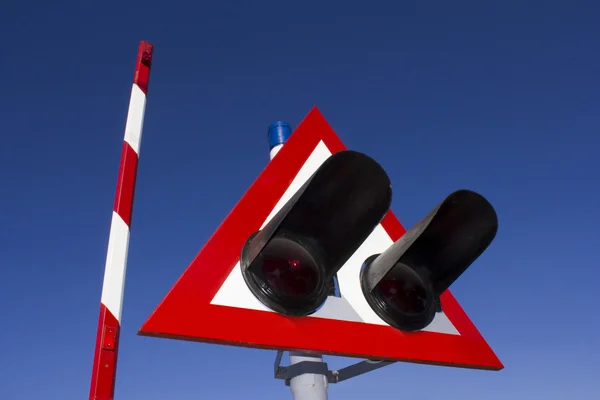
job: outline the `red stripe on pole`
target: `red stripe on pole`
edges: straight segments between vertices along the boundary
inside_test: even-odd
[[[118,179],[114,206],[114,210],[123,220],[128,226],[131,226],[131,221],[132,213],[138,162],[138,155],[128,143],[124,141],[122,150],[121,161]]]
[[[89,400],[112,400],[114,396],[114,390],[117,361],[117,354],[120,326],[115,316],[101,303],[97,334],[97,343],[100,344],[95,351],[90,393]]]
[[[145,42],[141,42],[138,53],[134,78],[134,83],[139,86],[142,91],[146,94],[148,89],[150,71],[152,62],[153,50],[153,45],[149,43]]]

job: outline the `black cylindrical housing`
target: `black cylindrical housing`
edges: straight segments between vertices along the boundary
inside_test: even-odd
[[[329,291],[328,283],[374,229],[388,211],[391,201],[391,187],[389,179],[383,168],[371,158],[359,152],[347,150],[331,155],[296,193],[266,225],[248,240],[242,251],[240,262],[243,275],[248,286],[255,296],[269,308],[286,315],[307,315],[313,313],[325,300]]]
[[[373,256],[366,261],[361,272],[361,287],[368,302],[375,312],[387,323],[399,329],[408,331],[424,329],[433,320],[436,311],[441,311],[439,297],[488,247],[497,233],[498,221],[496,213],[492,205],[480,194],[467,190],[460,190],[451,194],[383,253]]]

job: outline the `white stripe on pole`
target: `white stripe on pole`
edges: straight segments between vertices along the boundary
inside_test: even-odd
[[[142,133],[146,102],[146,95],[137,84],[133,84],[130,100],[130,113],[128,114],[125,131],[125,140],[138,155],[139,153]]]
[[[130,233],[129,227],[117,213],[113,211],[109,239],[101,301],[119,322],[121,321],[122,309],[122,304],[124,289]]]

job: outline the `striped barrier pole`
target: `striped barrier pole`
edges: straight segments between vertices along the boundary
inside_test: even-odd
[[[89,400],[113,400],[116,374],[118,348],[127,260],[135,185],[149,79],[152,61],[153,45],[142,40],[139,46],[134,78],[126,124],[114,205],[112,215],[102,291],[98,326],[90,388]]]

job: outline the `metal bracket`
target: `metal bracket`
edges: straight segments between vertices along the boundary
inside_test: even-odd
[[[275,359],[274,368],[274,375],[275,379],[280,379],[285,380],[285,384],[289,386],[289,381],[293,378],[305,374],[313,374],[326,375],[329,383],[337,383],[366,373],[386,366],[394,363],[394,361],[380,361],[366,360],[343,368],[338,370],[329,371],[327,363],[321,362],[315,362],[305,361],[285,367],[280,366],[283,353],[283,351],[278,351]]]
[[[348,366],[338,370],[329,371],[328,375],[328,379],[329,383],[337,383],[378,369],[386,366],[395,363],[394,361],[384,361],[364,360],[364,361]]]

